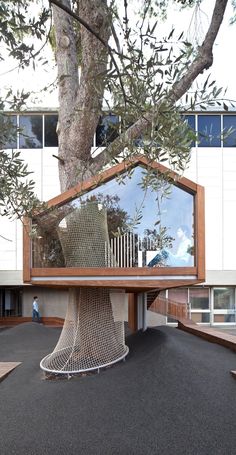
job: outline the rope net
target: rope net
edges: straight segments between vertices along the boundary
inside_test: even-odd
[[[63,328],[57,344],[53,352],[42,359],[40,365],[43,370],[53,373],[77,373],[97,369],[108,366],[119,361],[128,354],[128,349],[125,344],[124,323],[124,303],[120,302],[115,304],[112,300],[109,290],[100,288],[74,288],[69,289],[69,302]],[[104,267],[106,259],[108,236],[106,211],[93,202],[75,209],[59,224],[58,233],[67,267]]]

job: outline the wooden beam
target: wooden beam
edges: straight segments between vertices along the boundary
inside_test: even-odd
[[[10,372],[22,363],[23,362],[0,362],[0,381],[6,377]]]
[[[129,329],[133,332],[136,332],[137,330],[137,294],[135,293],[129,293],[128,300],[128,325]]]
[[[81,268],[69,267],[67,268],[33,268],[31,272],[32,277],[56,276],[60,277],[77,276],[86,276],[92,277],[97,276],[101,277],[112,276],[132,276],[137,279],[140,279],[140,277],[147,276],[151,278],[155,276],[183,276],[185,277],[197,275],[197,267],[156,267],[154,268],[150,267],[118,268],[120,267],[112,268],[99,268],[101,267],[85,268],[87,267]]]
[[[196,244],[195,249],[196,247],[196,255],[197,275],[199,280],[205,281],[205,208],[204,191],[204,187],[198,185],[197,192],[195,198],[195,206],[196,226],[195,224],[196,231],[195,240]]]
[[[23,281],[26,282],[30,282],[31,276],[31,245],[30,232],[31,226],[30,219],[24,216],[23,221]]]

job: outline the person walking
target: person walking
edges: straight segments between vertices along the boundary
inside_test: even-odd
[[[36,296],[33,297],[32,310],[32,320],[33,322],[38,321],[36,322],[40,323],[40,317],[38,301],[38,297]]]

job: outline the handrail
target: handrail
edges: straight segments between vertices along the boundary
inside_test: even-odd
[[[188,303],[177,302],[170,299],[157,296],[149,307],[149,310],[163,315],[168,316],[177,320],[184,318],[185,319],[189,319]]]

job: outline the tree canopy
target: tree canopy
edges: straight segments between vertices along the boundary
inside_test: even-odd
[[[216,0],[208,29],[201,45],[189,42],[183,32],[178,35],[174,28],[161,35],[159,29],[163,29],[161,20],[168,12],[169,0],[141,0],[137,2],[121,2],[102,0],[53,0],[49,3],[30,0],[14,0],[12,1],[0,1],[0,12],[1,42],[5,50],[0,59],[9,58],[14,59],[19,67],[24,68],[41,59],[42,64],[51,65],[41,57],[41,49],[51,41],[54,48],[58,74],[59,114],[58,131],[59,143],[58,160],[61,190],[69,189],[80,180],[96,173],[104,167],[118,160],[142,153],[146,154],[150,160],[165,161],[172,168],[179,172],[183,171],[189,158],[190,147],[193,136],[182,116],[182,111],[187,109],[202,108],[208,104],[218,102],[223,93],[209,77],[198,91],[189,92],[196,78],[212,65],[214,43],[224,16],[227,0]],[[118,116],[120,121],[117,127],[117,137],[96,156],[91,156],[91,144],[100,118],[104,108]],[[20,110],[27,99],[28,93],[19,94],[17,98],[10,90],[1,102],[1,112],[4,116],[4,109]],[[171,3],[183,7],[199,8],[201,0],[176,0]],[[31,201],[31,181],[28,195]],[[15,164],[21,163],[18,155]],[[21,168],[20,164],[19,174],[21,178]],[[2,160],[5,155],[1,152]]]

